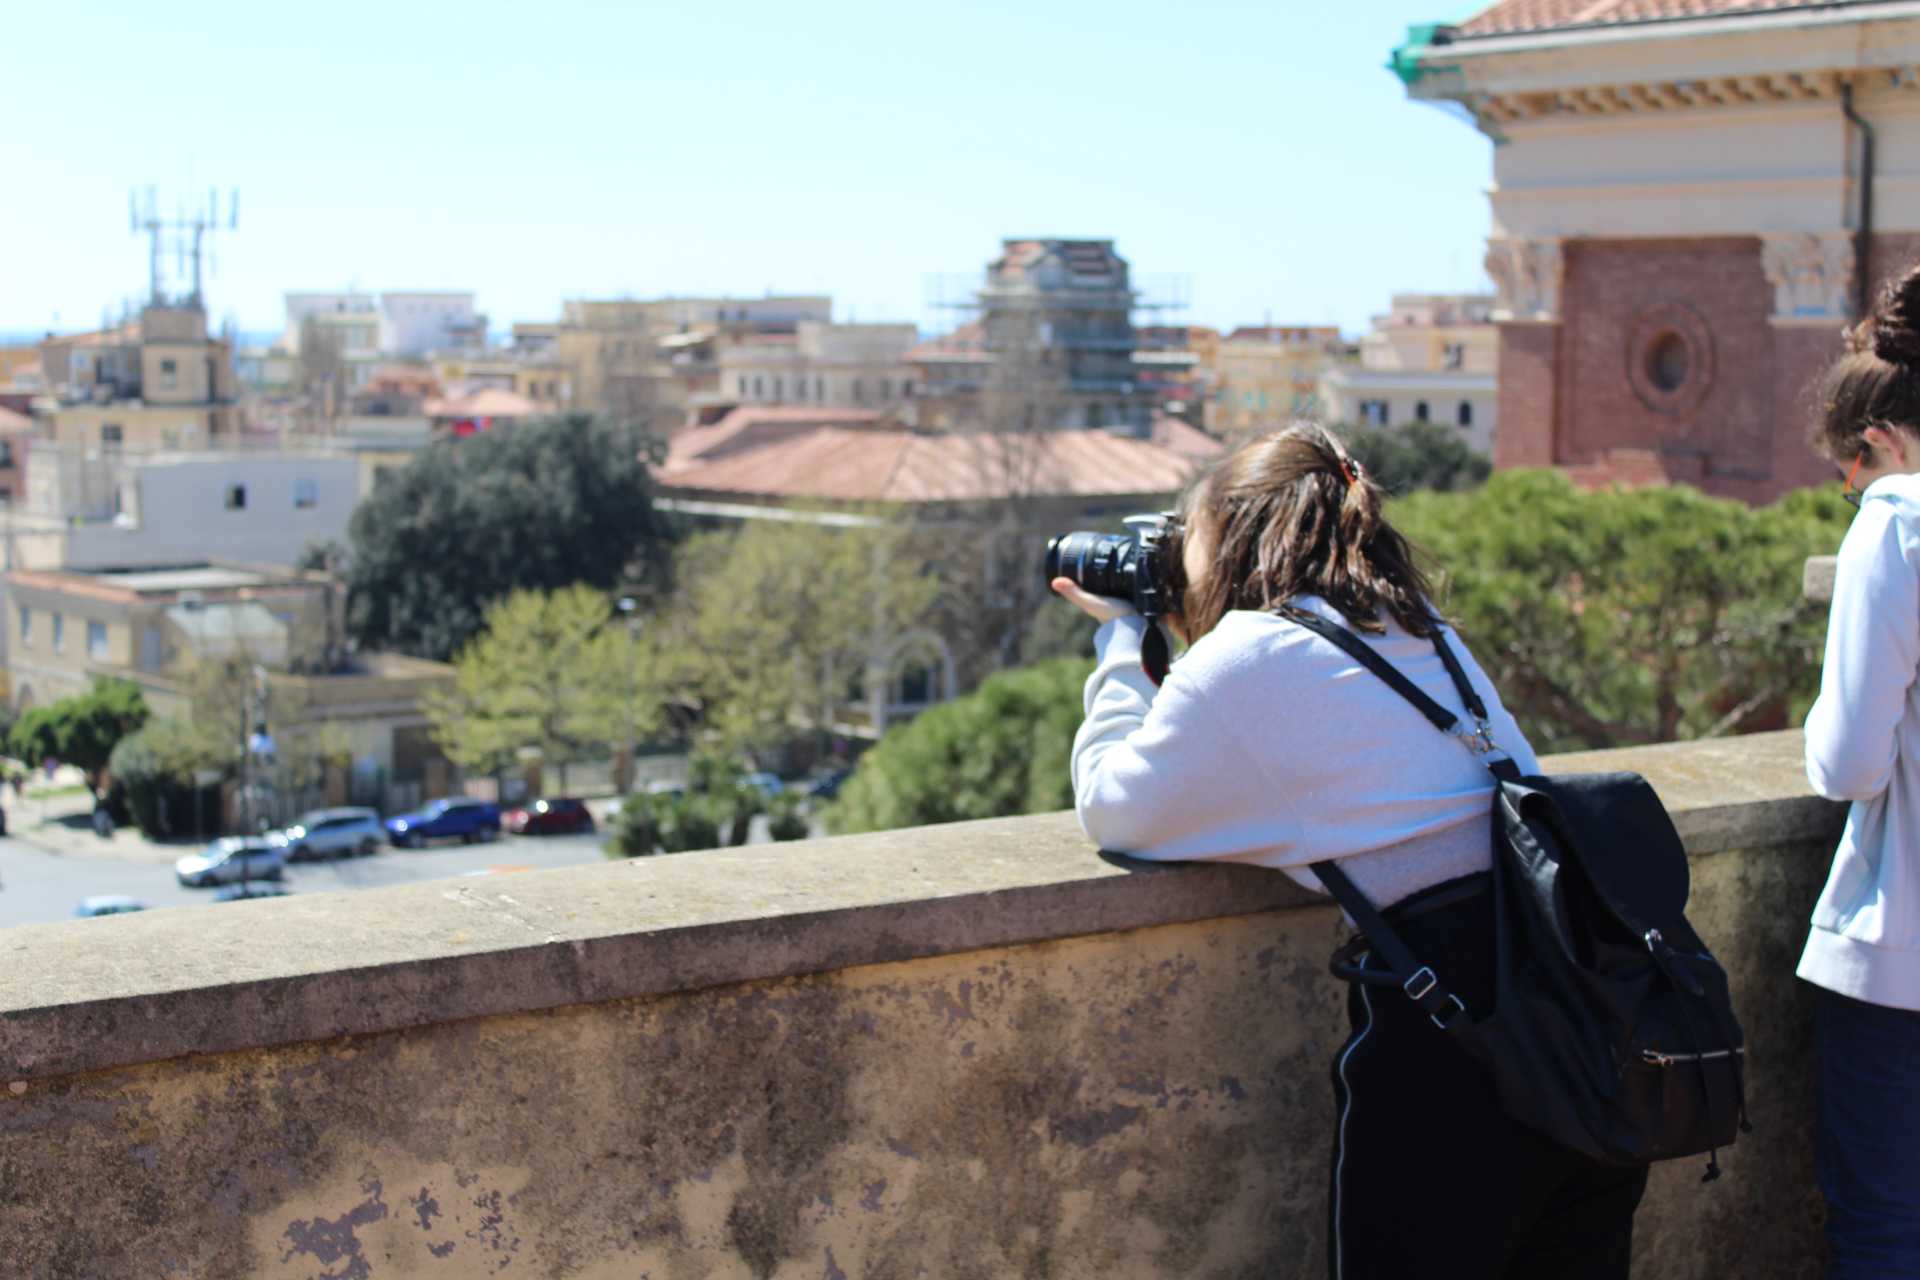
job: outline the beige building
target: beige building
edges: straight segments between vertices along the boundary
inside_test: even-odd
[[[1337,326],[1240,326],[1218,342],[1213,355],[1213,390],[1206,421],[1207,428],[1222,437],[1241,436],[1283,425],[1296,418],[1321,416],[1318,394],[1323,373],[1343,353],[1343,340]]]
[[[1326,421],[1357,426],[1398,426],[1414,422],[1432,422],[1455,428],[1473,450],[1491,456],[1494,447],[1498,396],[1499,330],[1493,319],[1493,295],[1395,294],[1389,315],[1374,317],[1372,330],[1360,343],[1360,361],[1329,364],[1321,380],[1320,407]]]
[[[899,323],[841,324],[801,320],[793,334],[750,335],[722,349],[718,354],[719,384],[714,401],[729,404],[790,404],[891,409],[904,405],[914,395],[913,370],[905,358],[917,339],[916,325]]]
[[[58,405],[44,417],[51,437],[62,446],[108,450],[124,447],[182,449],[213,447],[237,436],[239,430],[238,393],[228,343],[208,335],[206,311],[194,303],[148,305],[135,323],[97,333],[51,338],[41,344],[43,379]]]
[[[697,405],[714,403],[721,388],[719,358],[724,350],[753,336],[794,335],[803,320],[824,324],[831,321],[831,299],[823,296],[770,296],[758,299],[712,298],[674,298],[651,300],[577,300],[565,302],[561,322],[551,339],[553,357],[571,379],[568,407],[592,413],[610,413],[638,420],[658,434],[667,435],[678,429]],[[528,335],[544,347],[548,335]]]
[[[98,677],[121,677],[139,685],[156,715],[189,716],[194,672],[200,664],[240,655],[268,670],[267,723],[286,751],[303,736],[327,730],[331,747],[347,755],[353,773],[399,783],[447,782],[446,765],[429,741],[420,696],[452,679],[450,666],[396,655],[347,653],[344,638],[344,590],[328,576],[282,569],[206,562],[158,569],[16,570],[6,574],[10,602],[7,668],[10,700],[20,711],[82,692]]]

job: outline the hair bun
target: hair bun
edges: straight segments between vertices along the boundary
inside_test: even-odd
[[[1872,350],[1877,357],[1886,362],[1906,366],[1920,366],[1920,266],[1916,266],[1886,285],[1872,318]]]

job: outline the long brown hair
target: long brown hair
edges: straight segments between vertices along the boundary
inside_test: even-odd
[[[1384,494],[1334,436],[1315,424],[1299,424],[1248,442],[1197,479],[1180,504],[1189,537],[1208,539],[1208,569],[1198,582],[1183,584],[1182,620],[1190,643],[1211,630],[1229,610],[1269,611],[1300,595],[1317,595],[1330,602],[1359,631],[1383,634],[1382,610],[1410,634],[1430,638],[1437,622],[1430,603],[1431,587],[1409,543],[1383,518]]]
[[[1871,451],[1863,435],[1868,426],[1920,435],[1920,265],[1914,265],[1885,286],[1872,313],[1846,332],[1846,352],[1827,369],[1821,388],[1821,410],[1813,426],[1810,440],[1816,450],[1842,466],[1866,456]]]

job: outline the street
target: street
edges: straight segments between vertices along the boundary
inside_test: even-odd
[[[0,927],[71,919],[77,902],[98,894],[127,894],[154,908],[214,904],[214,888],[186,888],[177,883],[171,863],[97,855],[67,856],[51,853],[16,838],[0,838]],[[503,836],[498,842],[482,845],[438,844],[419,851],[384,847],[375,856],[289,864],[283,882],[292,892],[303,896],[457,877],[476,872],[501,872],[594,864],[604,860],[599,834],[534,837]],[[755,820],[752,840],[766,840],[764,817]],[[175,857],[195,851],[195,846],[183,845],[167,849]]]

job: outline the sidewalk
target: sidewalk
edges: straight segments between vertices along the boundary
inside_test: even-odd
[[[63,766],[50,783],[38,773],[28,785],[24,799],[16,796],[9,787],[3,791],[8,835],[43,851],[62,857],[82,857],[168,865],[193,847],[186,844],[160,844],[148,840],[132,824],[117,828],[112,837],[103,839],[91,827],[92,798],[79,771]]]

